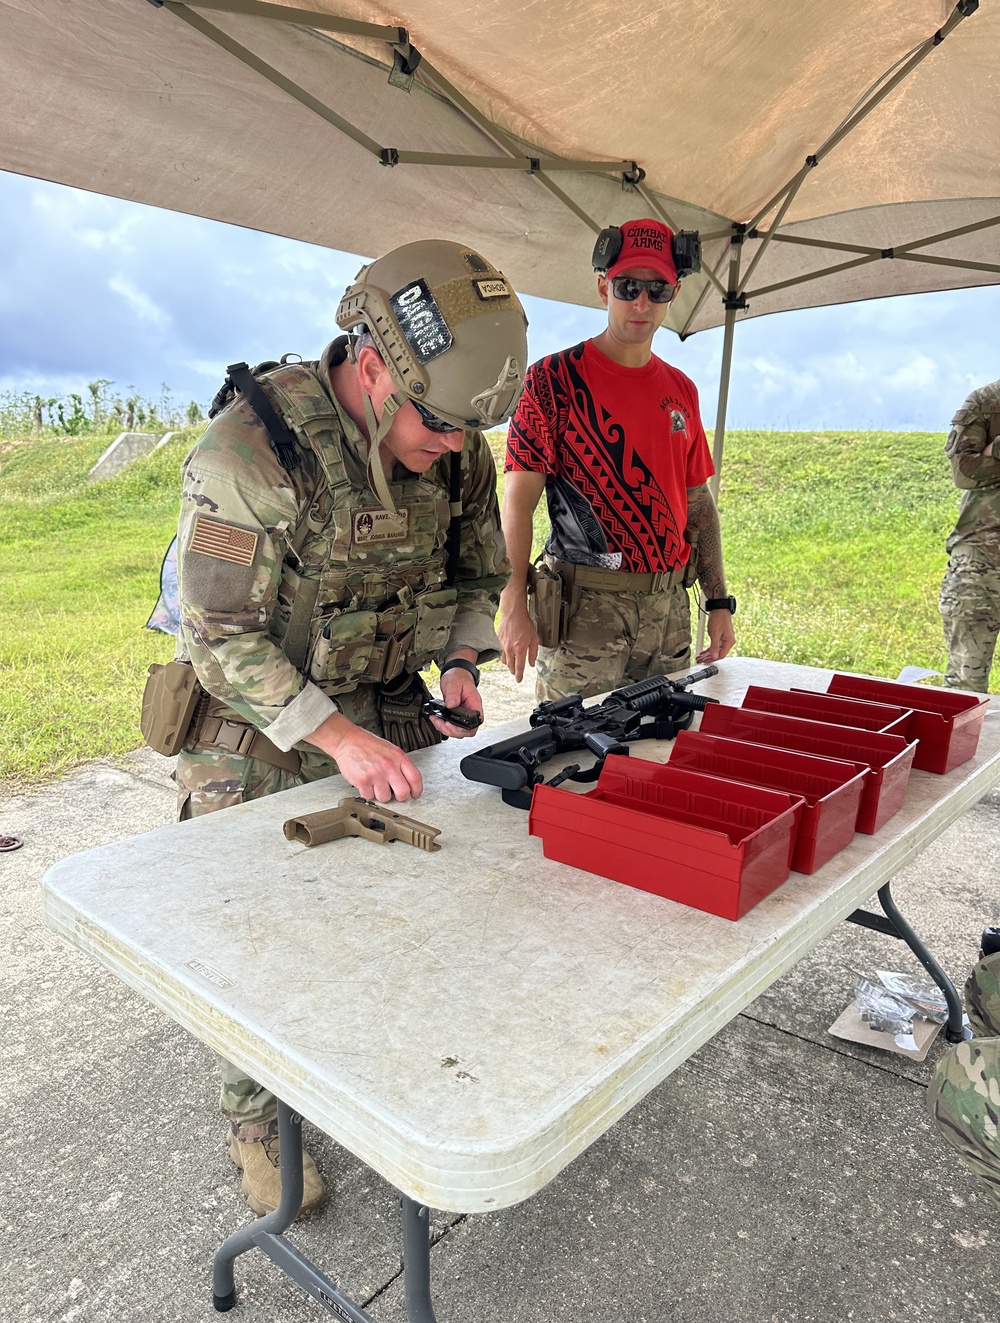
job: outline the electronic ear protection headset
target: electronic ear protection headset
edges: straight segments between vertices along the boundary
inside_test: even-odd
[[[689,274],[699,273],[701,266],[700,234],[696,231],[678,231],[672,238],[672,254],[679,281]],[[620,227],[613,226],[602,229],[595,244],[592,257],[592,264],[595,271],[604,274],[613,266],[622,249],[623,237]]]

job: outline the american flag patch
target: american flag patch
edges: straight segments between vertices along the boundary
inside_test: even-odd
[[[259,535],[251,531],[197,517],[188,550],[249,567],[253,564]]]

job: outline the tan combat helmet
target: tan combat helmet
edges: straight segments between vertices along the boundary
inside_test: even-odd
[[[373,411],[367,420],[372,443],[368,470],[380,489],[380,466],[374,463],[377,446],[391,425],[394,414],[408,399],[456,427],[477,429],[497,426],[510,419],[522,390],[527,358],[527,320],[516,293],[501,272],[470,247],[446,240],[423,240],[401,246],[363,268],[339,304],[335,320],[343,330],[366,326],[399,389],[386,401],[382,422],[376,427]],[[366,415],[372,409],[366,395]]]

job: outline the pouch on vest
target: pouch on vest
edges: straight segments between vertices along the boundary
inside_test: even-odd
[[[423,711],[423,704],[431,696],[420,674],[412,673],[380,688],[377,701],[384,737],[392,743],[406,752],[440,743],[445,738],[432,724]]]
[[[560,575],[543,563],[529,568],[527,605],[530,617],[536,629],[540,646],[554,649],[562,641],[563,603],[563,582]]]
[[[190,662],[171,661],[165,665],[155,664],[150,665],[141,705],[140,730],[147,745],[163,755],[172,756],[178,754],[185,745],[199,698],[204,692]]]
[[[457,590],[451,586],[421,593],[415,598],[416,620],[411,650],[413,655],[410,665],[411,669],[418,670],[425,666],[447,646],[457,609]]]
[[[323,682],[327,692],[332,694],[353,689],[360,683],[372,679],[381,679],[381,673],[373,678],[370,673],[378,628],[378,614],[373,611],[338,612],[319,621],[319,631],[313,645],[309,662],[309,678],[317,683]]]

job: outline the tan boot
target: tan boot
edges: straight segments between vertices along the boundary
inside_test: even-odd
[[[243,1174],[242,1193],[249,1207],[260,1217],[273,1212],[279,1204],[281,1191],[279,1160],[280,1151],[278,1136],[259,1141],[242,1142],[230,1130],[226,1141],[230,1159]],[[303,1147],[303,1201],[297,1216],[301,1218],[318,1209],[325,1200],[325,1187],[313,1160]]]

